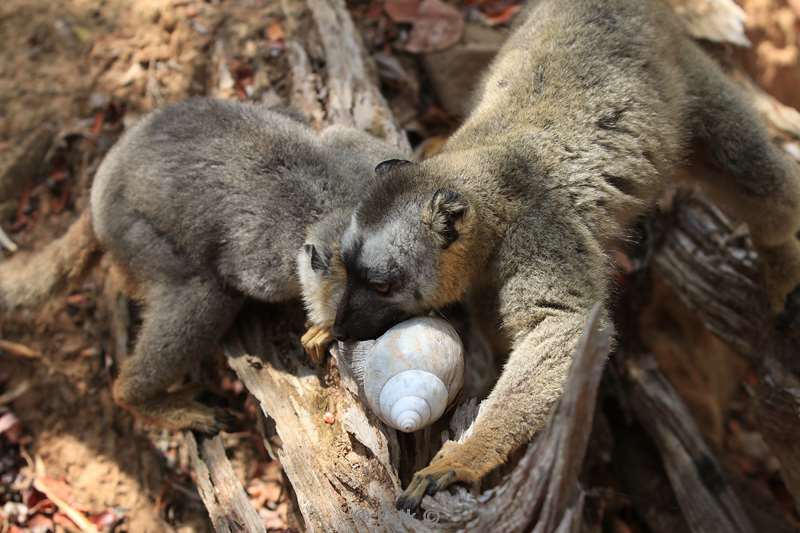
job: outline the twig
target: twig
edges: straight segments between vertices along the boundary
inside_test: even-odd
[[[30,348],[22,344],[6,340],[0,339],[0,352],[5,352],[11,355],[29,359],[37,359],[41,358],[41,354],[37,351]]]
[[[219,436],[209,439],[204,439],[198,444],[194,434],[187,433],[187,443],[199,492],[209,514],[215,529],[218,533],[244,532],[249,533],[265,533],[265,528],[261,519],[250,503],[242,486],[226,456],[222,442]]]
[[[5,247],[9,252],[15,253],[18,249],[18,247],[13,241],[5,232],[0,226],[0,246]]]
[[[99,533],[98,528],[79,511],[73,507],[57,495],[47,484],[43,479],[38,477],[33,480],[33,485],[35,489],[44,494],[84,533]]]
[[[750,533],[754,530],[737,497],[725,479],[721,468],[705,443],[693,418],[674,389],[660,372],[654,357],[648,355],[641,357],[626,357],[626,375],[631,384],[630,402],[640,422],[646,429],[659,450],[672,486],[690,529],[695,533]]]

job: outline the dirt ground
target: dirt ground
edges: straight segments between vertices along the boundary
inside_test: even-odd
[[[275,0],[60,0],[3,0],[0,6],[0,224],[25,253],[39,248],[63,232],[86,203],[88,186],[103,155],[132,120],[159,105],[198,95],[276,103],[287,100],[286,61],[280,3]],[[56,297],[35,314],[0,320],[0,531],[77,531],[75,512],[103,531],[207,531],[211,526],[192,482],[182,435],[145,428],[111,402],[110,385],[122,348],[113,345],[108,299],[103,297],[106,267],[101,264],[79,290]],[[429,42],[398,0],[355,0],[349,4],[377,64],[382,84],[397,116],[422,154],[432,149],[457,125],[464,94],[500,42],[519,6],[513,0],[450,2],[454,15],[441,42]],[[670,331],[660,354],[676,384],[707,429],[708,438],[722,448],[744,478],[763,480],[763,492],[752,500],[778,502],[790,522],[800,524],[770,456],[743,407],[749,370],[724,348],[696,329],[681,308],[653,311],[653,331]],[[747,29],[754,46],[728,52],[764,89],[784,103],[800,109],[800,0],[739,0],[749,17]],[[294,523],[278,465],[270,460],[255,430],[226,436],[226,446],[250,496],[270,531],[289,531]],[[220,391],[255,424],[255,409],[231,373],[224,370]],[[614,531],[640,531],[635,521],[620,511],[609,527]],[[716,354],[718,362],[700,369],[690,363],[699,352]],[[457,66],[445,81],[435,72],[443,60]],[[472,46],[450,53],[440,49],[467,37]]]

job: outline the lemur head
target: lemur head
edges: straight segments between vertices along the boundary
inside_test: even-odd
[[[337,339],[362,340],[376,338],[393,325],[412,316],[423,314],[461,299],[469,282],[471,246],[474,242],[474,218],[470,203],[464,194],[444,184],[441,178],[428,175],[424,163],[419,165],[399,160],[382,162],[376,169],[378,181],[354,212],[341,240],[341,257],[346,275],[346,286],[338,305],[333,333]]]
[[[305,242],[297,257],[297,272],[301,287],[303,300],[311,323],[320,326],[331,326],[334,321],[337,307],[344,293],[346,285],[346,277],[339,250],[339,242],[343,232],[349,222],[350,213],[342,210],[334,212],[313,225],[310,229]]]

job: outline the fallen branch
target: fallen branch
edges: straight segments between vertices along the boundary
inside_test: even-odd
[[[708,328],[760,369],[761,378],[754,390],[760,428],[765,441],[782,464],[781,474],[800,509],[800,428],[800,382],[785,363],[795,363],[800,341],[800,293],[795,292],[787,307],[780,329],[776,328],[763,290],[757,256],[746,231],[736,231],[720,211],[700,199],[678,196],[671,223],[664,233],[662,242],[652,261],[654,274],[659,275],[672,285],[685,304],[696,313]],[[648,413],[643,419],[651,420],[655,413]],[[696,502],[694,492],[690,490],[689,499]]]
[[[693,418],[674,389],[659,371],[655,359],[651,356],[627,356],[625,360],[626,375],[631,386],[628,399],[640,422],[646,429],[659,450],[671,484],[689,527],[694,533],[750,533],[754,530],[737,497],[725,479],[722,469],[705,443]]]
[[[39,352],[22,344],[6,340],[0,339],[0,352],[4,352],[10,355],[27,359],[40,359],[41,355]]]
[[[221,533],[245,532],[250,533],[266,533],[265,527],[260,517],[250,503],[225,453],[221,438],[218,436],[211,439],[202,439],[199,443],[193,434],[187,433],[187,444],[195,475],[195,481],[216,532]]]

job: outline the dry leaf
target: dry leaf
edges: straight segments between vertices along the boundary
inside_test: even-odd
[[[487,16],[486,19],[490,26],[495,26],[508,23],[521,9],[522,6],[517,4],[512,4],[507,6],[498,12]]]
[[[0,435],[4,433],[19,423],[19,419],[11,412],[8,412],[0,416]]]
[[[405,47],[407,51],[414,53],[426,53],[445,49],[457,43],[461,38],[464,28],[464,20],[459,10],[454,7],[439,0],[423,0],[419,7],[409,39]]]
[[[38,491],[46,495],[68,518],[73,523],[84,533],[98,533],[97,527],[90,521],[86,517],[83,513],[71,505],[66,500],[59,496],[58,491],[63,487],[54,484],[52,479],[41,477],[37,477],[33,483],[34,488]],[[72,526],[72,524],[67,524],[59,521],[58,517],[60,513],[54,514],[54,520],[64,526]]]
[[[745,12],[732,0],[669,0],[676,12],[683,21],[688,33],[695,38],[708,40],[716,42],[727,42],[747,47],[751,44],[745,33],[744,25],[746,18]]]
[[[274,21],[269,24],[267,28],[266,33],[268,40],[275,42],[284,40],[285,36],[284,30],[281,24],[278,21]]]
[[[414,22],[417,18],[420,2],[419,0],[387,0],[384,6],[385,11],[394,22],[405,23]]]
[[[759,87],[743,74],[739,74],[737,78],[743,84],[745,91],[751,99],[752,104],[773,127],[800,140],[800,112],[792,107],[784,105]]]

